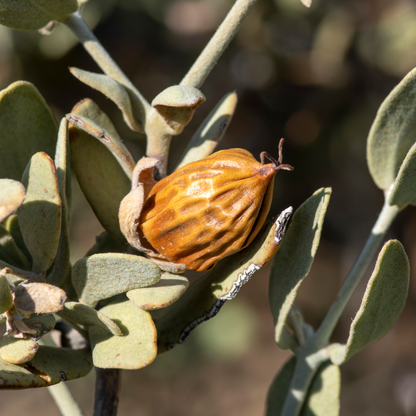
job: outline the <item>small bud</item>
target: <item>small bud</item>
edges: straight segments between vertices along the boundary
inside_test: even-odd
[[[283,139],[279,146],[279,161],[274,160],[263,151],[260,164],[248,151],[241,149],[230,149],[217,152],[208,157],[184,166],[155,185],[147,195],[141,182],[122,202],[120,208],[121,229],[131,245],[143,252],[157,262],[164,262],[192,270],[203,271],[210,269],[221,259],[245,248],[257,235],[264,223],[271,205],[274,176],[279,169],[292,170],[291,166],[282,164],[282,149]],[[264,165],[264,158],[270,159],[272,163]]]

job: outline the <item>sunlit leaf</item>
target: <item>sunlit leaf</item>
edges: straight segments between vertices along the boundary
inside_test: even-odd
[[[4,221],[4,219],[14,212],[22,203],[25,197],[25,189],[23,185],[19,182],[11,179],[0,179],[0,223]]]
[[[118,294],[142,287],[150,286],[160,280],[160,269],[151,261],[139,256],[127,254],[115,253],[106,253],[104,254],[98,254],[81,259],[73,266],[72,273],[72,281],[79,298],[79,301],[89,306],[94,307],[99,300],[108,298]]]
[[[270,276],[269,289],[269,300],[275,324],[275,338],[279,347],[283,349],[289,347],[283,341],[286,320],[294,301],[299,287],[303,280],[308,274],[312,265],[319,243],[324,219],[329,202],[331,193],[331,188],[321,188],[302,204],[295,213],[281,246],[275,256]]]
[[[0,92],[0,140],[2,144],[0,155],[0,178],[7,178],[20,181],[23,173],[30,159],[35,153],[43,151],[53,157],[54,153],[57,133],[57,126],[51,111],[37,89],[30,83],[19,80]],[[12,3],[18,5],[21,1]]]
[[[89,327],[90,339],[93,351],[93,359],[95,367],[105,368],[138,369],[148,365],[154,360],[157,354],[156,331],[154,324],[149,312],[143,310],[135,307],[129,300],[121,303],[111,304],[101,309],[100,312],[104,314],[116,323],[122,331],[123,336],[115,336],[108,333],[108,330],[95,326]]]
[[[38,343],[29,338],[23,339],[17,339],[5,334],[0,340],[0,358],[5,361],[10,363],[17,364],[21,364],[26,362],[32,359],[35,355],[39,347]]]

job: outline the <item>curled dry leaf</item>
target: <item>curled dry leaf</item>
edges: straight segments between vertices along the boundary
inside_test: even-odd
[[[14,295],[14,301],[16,312],[24,318],[30,317],[31,313],[53,313],[62,310],[67,297],[65,292],[61,289],[52,285],[44,283],[21,283],[16,289]]]

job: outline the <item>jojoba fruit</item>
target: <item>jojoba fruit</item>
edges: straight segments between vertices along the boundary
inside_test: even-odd
[[[282,164],[282,139],[279,144],[279,161],[275,160],[263,151],[260,164],[249,152],[243,149],[232,149],[219,151],[203,159],[184,166],[160,181],[152,188],[143,206],[138,223],[138,227],[151,247],[167,261],[186,265],[188,270],[204,271],[213,267],[219,260],[236,252],[247,246],[259,232],[265,221],[271,205],[274,176],[279,169],[292,170],[292,166]],[[264,164],[264,158],[270,159],[272,163]]]

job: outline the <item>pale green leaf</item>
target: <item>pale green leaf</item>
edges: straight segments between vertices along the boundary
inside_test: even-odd
[[[305,400],[300,416],[338,416],[340,411],[341,374],[338,366],[328,362],[321,365],[314,377]]]
[[[4,334],[0,340],[0,358],[5,361],[10,363],[17,364],[21,364],[26,362],[32,359],[35,355],[39,347],[38,343],[30,338],[22,339],[18,339],[8,335]]]
[[[118,133],[116,135],[111,133],[104,127],[94,122],[93,120],[78,114],[71,113],[66,115],[66,116],[70,123],[99,140],[114,156],[128,177],[131,179],[135,163],[129,151],[122,142]]]
[[[136,119],[130,97],[125,87],[110,76],[103,74],[98,74],[86,71],[76,68],[70,68],[71,73],[82,82],[99,91],[105,95],[117,105],[121,111],[126,124],[134,131],[143,132],[143,127],[140,121]]]
[[[203,322],[215,316],[226,301],[234,298],[245,283],[272,258],[279,246],[292,211],[289,207],[278,218],[268,222],[249,246],[243,250],[223,260],[210,272],[194,283],[179,300],[166,309],[166,313],[156,322],[158,333],[159,353],[164,351],[179,343],[184,342],[194,328]]]
[[[110,319],[104,315],[100,312],[86,305],[76,302],[67,302],[64,306],[63,310],[57,313],[59,316],[66,320],[70,323],[74,323],[78,325],[82,325],[86,327],[93,326],[97,326],[110,333],[114,335],[122,335],[122,333],[118,326]]]
[[[415,188],[416,180],[416,143],[410,149],[405,158],[401,166],[396,179],[389,195],[388,203],[391,205],[416,205],[416,192]]]
[[[9,363],[5,361],[0,358],[0,390],[5,389],[22,389],[38,387],[43,387],[47,385],[47,381],[28,370],[21,366],[14,364]]]
[[[19,182],[11,179],[0,179],[0,223],[17,209],[22,203],[25,197],[25,189],[23,185]]]
[[[295,368],[296,360],[295,356],[292,356],[284,365],[275,377],[270,387],[267,395],[265,416],[280,416],[281,412],[283,408],[284,402],[289,390],[290,385]]]
[[[199,160],[208,156],[212,153],[217,145],[221,140],[225,133],[232,119],[237,103],[237,96],[236,92],[232,92],[225,95],[208,115],[194,134],[188,144],[184,152],[177,169],[189,163]]]
[[[104,254],[98,254],[81,259],[73,266],[72,273],[72,283],[78,295],[80,302],[92,307],[96,305],[99,300],[109,298],[115,295],[139,288],[151,285],[160,280],[160,270],[152,261],[148,260],[143,257],[134,255],[117,253],[106,253]]]
[[[4,25],[13,29],[24,30],[36,30],[41,28],[53,20],[59,20],[72,13],[78,9],[78,4],[77,0],[20,0],[16,1],[6,0],[0,0],[0,24]]]
[[[180,134],[185,126],[189,123],[194,113],[196,108],[206,100],[201,91],[193,87],[184,85],[175,85],[167,88],[157,95],[152,102],[152,105],[163,118],[169,127],[169,133],[175,135]]]
[[[161,276],[160,280],[154,285],[143,288],[133,290],[126,293],[127,296],[137,308],[148,310],[164,308],[177,301],[184,292],[188,286],[189,282],[186,277],[180,275],[164,272]]]
[[[325,215],[329,203],[331,192],[331,188],[321,188],[302,204],[295,213],[281,246],[274,259],[269,284],[269,300],[275,325],[275,339],[280,348],[287,348],[288,344],[283,342],[286,319],[294,302],[298,289],[303,280],[308,274],[312,265],[319,243]]]
[[[355,317],[352,323],[346,349],[345,356],[342,362],[347,360],[360,350],[384,336],[393,326],[401,312],[404,306],[408,292],[410,271],[408,259],[403,247],[401,243],[396,240],[390,240],[383,247],[378,257],[375,268],[367,286],[360,308]]]
[[[29,318],[22,318],[23,323],[27,325],[31,329],[36,331],[37,334],[31,335],[36,338],[40,338],[50,331],[55,327],[56,321],[53,314],[34,314]]]
[[[58,384],[61,381],[68,381],[86,376],[92,369],[92,363],[91,352],[88,350],[75,350],[67,348],[57,348],[42,345],[32,360],[22,366],[45,380],[48,385]]]
[[[105,315],[118,324],[123,334],[122,336],[115,336],[108,333],[108,331],[96,326],[89,327],[90,339],[93,351],[93,361],[95,366],[101,368],[138,369],[151,363],[155,358],[157,354],[156,331],[154,324],[149,312],[143,310],[135,307],[130,301],[125,301],[120,303],[108,305],[100,310]]]
[[[387,191],[393,183],[396,177],[402,163],[407,153],[416,140],[416,108],[414,104],[416,100],[416,69],[413,69],[387,97],[382,104],[379,109],[370,131],[367,143],[367,160],[370,172],[377,186],[385,191]]]
[[[104,145],[87,133],[75,127],[70,127],[70,145],[72,160],[72,165],[79,184],[84,194],[100,222],[114,240],[122,244],[126,242],[120,230],[118,215],[120,201],[130,192],[131,182],[113,155]],[[74,114],[83,115],[91,119],[111,132],[112,126],[108,118],[92,100],[84,100],[73,109]]]
[[[11,235],[15,243],[29,261],[31,264],[31,256],[24,242],[21,232],[18,220],[17,214],[13,214],[6,219],[3,223],[4,226]]]
[[[13,298],[9,285],[8,281],[5,275],[0,273],[0,314],[2,314],[9,310],[13,305]]]
[[[0,225],[0,260],[22,269],[29,270],[30,268],[30,264],[27,258],[19,248],[11,235],[6,228]]]
[[[66,186],[71,184],[67,177],[69,174],[68,169],[70,169],[68,146],[68,121],[64,118],[63,118],[60,125],[55,156],[55,163],[57,174],[59,193],[61,199],[62,215],[60,235],[58,247],[54,262],[51,270],[47,277],[48,284],[49,283],[60,286],[68,275],[70,264],[69,221],[68,214],[67,195]]]
[[[32,155],[42,150],[53,157],[56,142],[57,128],[53,115],[40,93],[32,84],[19,80],[0,92],[0,140],[2,147],[0,154],[0,178],[7,178],[20,181],[23,173]]]
[[[20,228],[26,245],[33,259],[32,269],[38,271],[45,271],[51,266],[56,254],[59,242],[61,223],[61,198],[60,200],[57,176],[54,164],[51,158],[45,152],[39,152],[32,157],[23,175],[22,181],[26,188],[26,197],[24,202],[18,210],[18,216]]]

